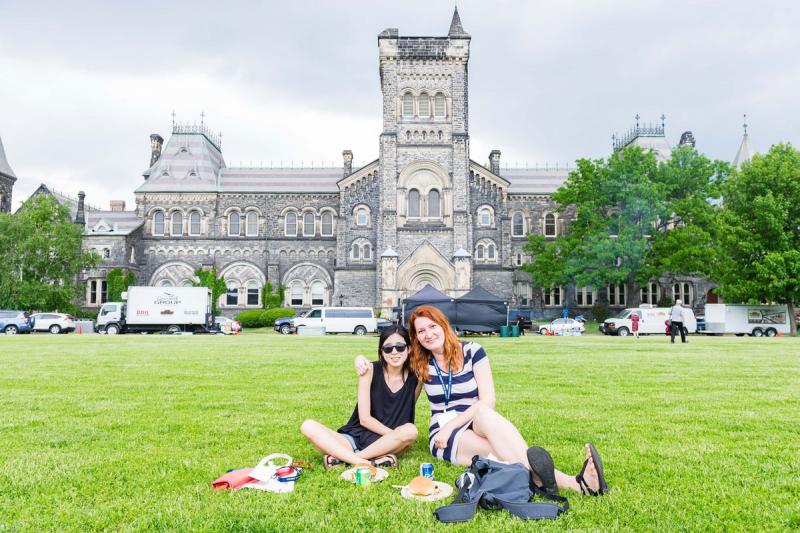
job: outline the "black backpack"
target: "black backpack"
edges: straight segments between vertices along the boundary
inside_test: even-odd
[[[502,463],[480,457],[476,455],[467,469],[455,482],[460,491],[451,503],[435,510],[434,515],[440,522],[461,522],[470,520],[475,514],[478,506],[490,510],[504,509],[513,515],[523,519],[539,520],[544,519],[555,519],[570,508],[566,498],[559,496],[555,486],[538,487],[534,484],[530,471],[518,463],[510,464]],[[564,504],[560,505],[551,503],[537,502],[529,502],[534,494]],[[543,479],[552,478],[554,484],[554,476],[539,476]]]

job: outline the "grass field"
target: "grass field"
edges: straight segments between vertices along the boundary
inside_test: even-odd
[[[322,469],[319,456],[297,431],[301,421],[311,417],[338,428],[354,409],[356,381],[351,365],[354,354],[376,352],[376,337],[333,336],[318,338],[245,334],[237,337],[97,336],[21,336],[0,338],[0,531],[167,530],[495,531],[536,530],[796,530],[800,528],[800,340],[788,338],[692,338],[688,345],[670,345],[665,338],[540,337],[476,339],[487,348],[494,373],[499,411],[516,423],[528,441],[547,447],[559,468],[574,474],[580,467],[583,442],[592,441],[602,453],[612,493],[599,499],[570,494],[572,509],[556,522],[525,523],[500,512],[481,511],[472,522],[456,526],[436,524],[431,512],[438,504],[404,501],[390,485],[406,483],[429,458],[427,447],[428,406],[423,394],[417,409],[418,441],[386,482],[365,489],[349,485]],[[316,463],[289,496],[254,491],[212,493],[209,483],[230,468],[251,466],[273,451]],[[435,461],[436,477],[451,483],[462,469]]]

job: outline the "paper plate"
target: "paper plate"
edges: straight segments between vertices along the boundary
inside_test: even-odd
[[[388,472],[382,468],[376,467],[376,473],[374,477],[370,479],[370,482],[378,482],[382,481],[388,477]],[[349,469],[342,472],[341,477],[343,479],[350,482],[355,483],[355,472],[356,468],[354,467]]]
[[[427,496],[421,496],[412,494],[408,486],[403,487],[401,490],[401,495],[403,498],[412,499],[423,501],[434,501],[446,498],[453,493],[453,487],[446,483],[438,481],[434,481],[435,489],[434,493]]]

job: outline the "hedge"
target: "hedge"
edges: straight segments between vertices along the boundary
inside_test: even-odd
[[[243,311],[236,316],[236,320],[238,320],[244,328],[252,328],[269,327],[274,325],[276,319],[287,317],[291,317],[295,315],[295,311],[290,308],[274,308],[266,310],[256,309]]]

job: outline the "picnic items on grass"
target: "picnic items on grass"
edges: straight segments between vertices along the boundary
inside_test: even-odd
[[[261,460],[255,468],[245,468],[230,471],[212,483],[214,490],[236,490],[244,488],[250,488],[277,493],[286,493],[294,491],[294,483],[302,474],[302,466],[303,462],[293,463],[292,458],[285,454],[271,454]],[[276,464],[272,461],[282,459],[284,464]]]
[[[436,501],[447,497],[451,495],[453,491],[453,487],[441,481],[435,481],[429,478],[421,476],[417,476],[404,486],[394,485],[395,488],[401,488],[401,497],[408,499],[413,499],[423,501]]]

